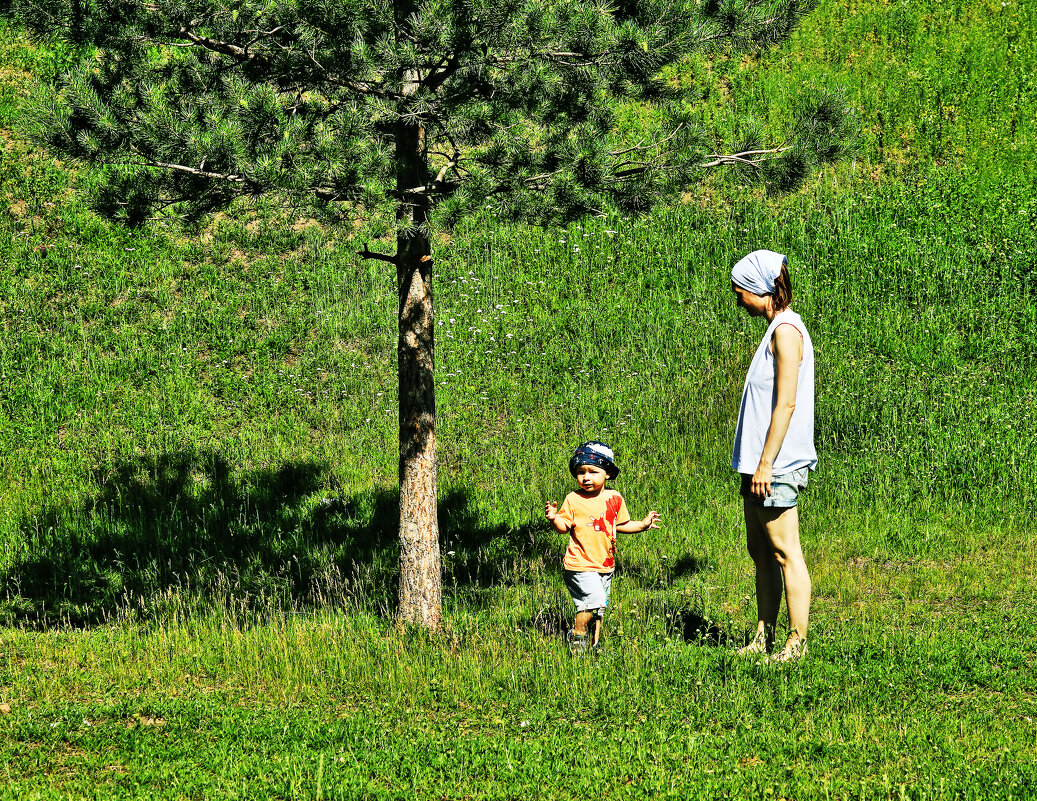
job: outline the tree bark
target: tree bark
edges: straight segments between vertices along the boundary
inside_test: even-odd
[[[440,629],[442,618],[442,583],[437,511],[437,465],[435,428],[434,343],[431,247],[426,232],[429,210],[424,196],[407,195],[407,190],[427,183],[427,167],[423,126],[404,120],[397,123],[398,193],[397,271],[399,302],[398,363],[399,405],[400,568],[399,619],[432,630]]]

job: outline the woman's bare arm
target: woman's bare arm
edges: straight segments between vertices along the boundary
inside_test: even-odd
[[[772,338],[772,344],[776,362],[776,400],[760,462],[752,478],[751,490],[756,496],[764,498],[770,495],[774,461],[785,438],[796,404],[796,396],[800,363],[803,355],[803,339],[799,331],[792,324],[782,324],[776,328]]]

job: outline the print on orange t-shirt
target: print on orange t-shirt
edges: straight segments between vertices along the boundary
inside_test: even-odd
[[[569,528],[569,542],[563,565],[566,570],[581,572],[611,572],[615,565],[615,527],[630,520],[629,514],[622,496],[614,490],[604,489],[597,495],[589,498],[578,492],[572,492],[566,498],[558,512]]]

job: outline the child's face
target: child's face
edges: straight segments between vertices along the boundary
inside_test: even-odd
[[[581,465],[577,468],[575,478],[579,487],[584,493],[597,494],[603,488],[607,479],[607,474],[605,470],[599,467],[592,465]]]

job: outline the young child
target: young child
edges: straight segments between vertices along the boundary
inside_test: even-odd
[[[591,441],[578,446],[570,460],[569,468],[577,484],[577,490],[568,494],[560,509],[552,502],[547,502],[545,512],[547,518],[559,532],[569,534],[569,541],[563,564],[565,583],[576,605],[577,611],[573,629],[567,636],[573,654],[587,652],[588,647],[598,650],[604,610],[607,605],[615,562],[616,532],[635,533],[658,527],[659,514],[653,510],[641,521],[632,521],[622,496],[616,491],[605,487],[606,480],[618,477],[619,470],[614,461],[613,451],[601,442]],[[588,643],[588,630],[593,625]]]

